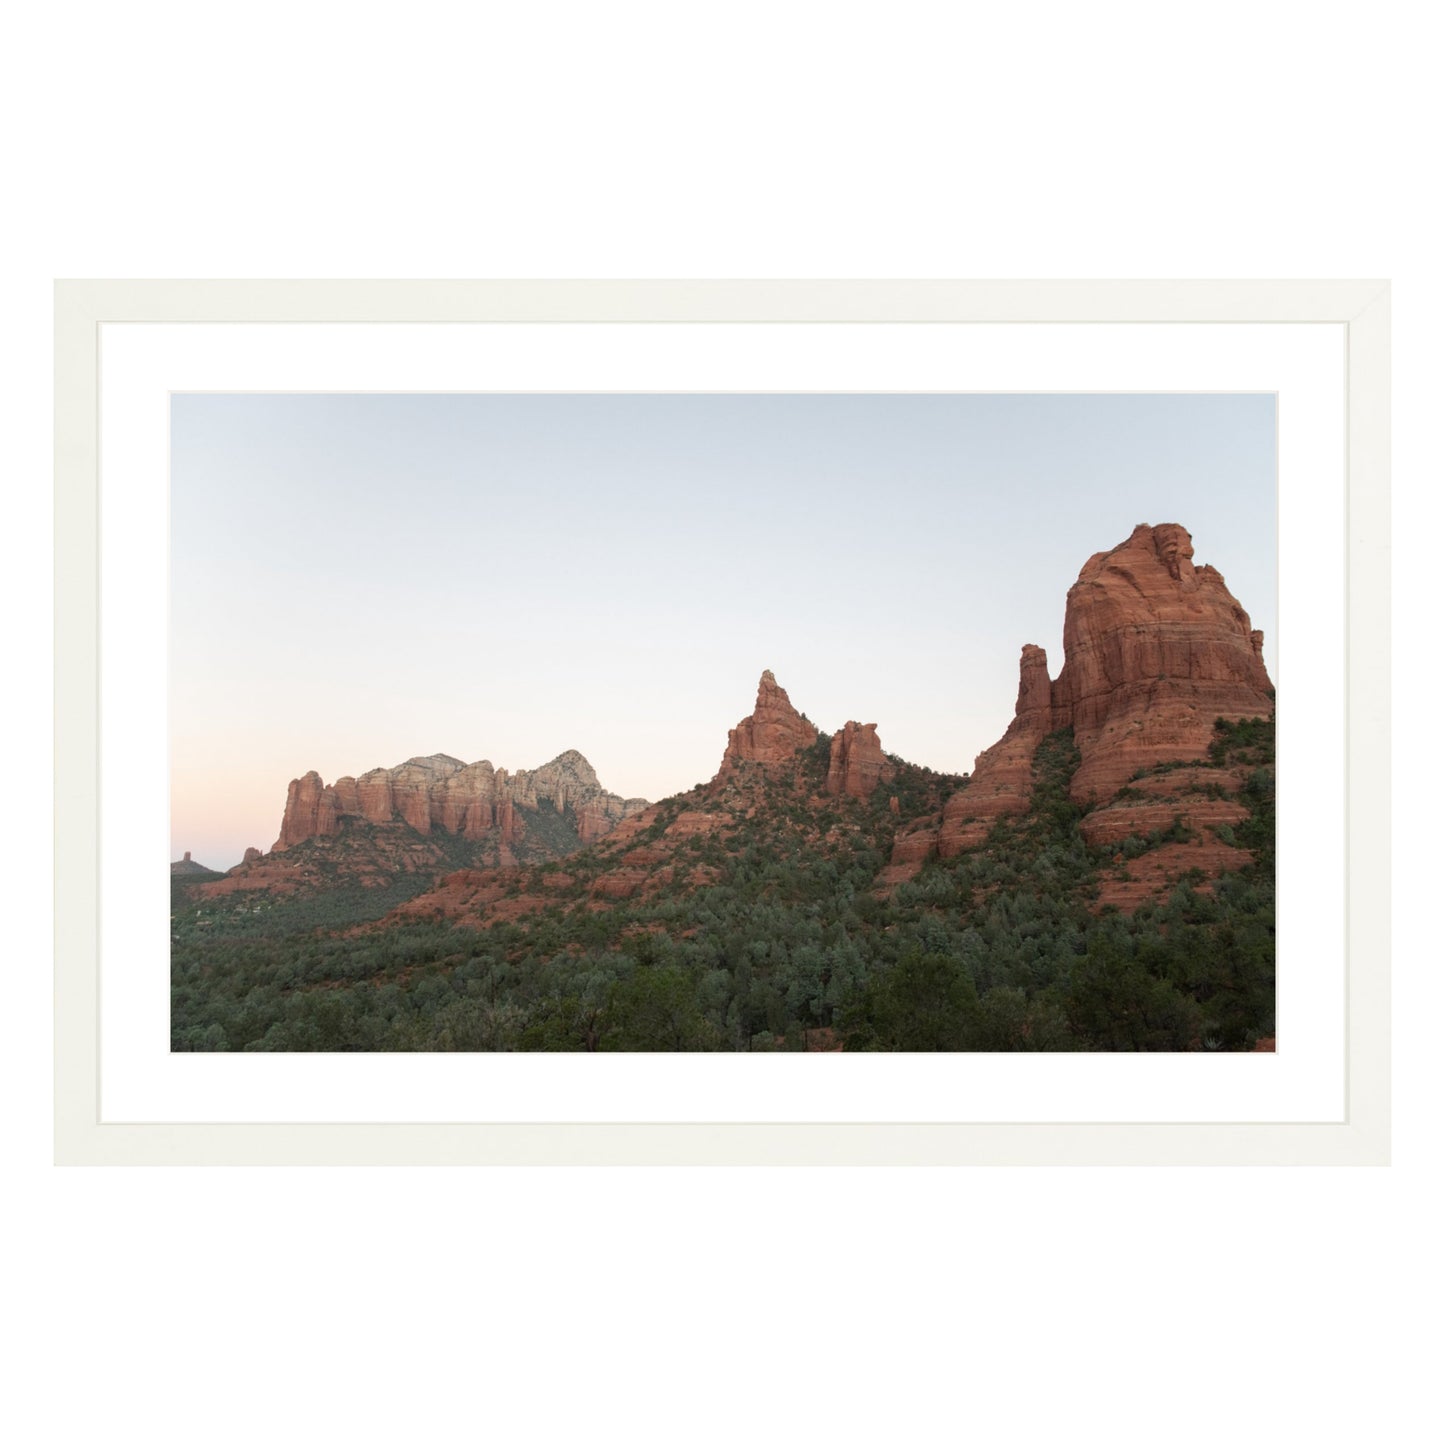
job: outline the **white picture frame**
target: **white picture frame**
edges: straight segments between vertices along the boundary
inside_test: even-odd
[[[969,282],[62,281],[56,286],[56,693],[55,1158],[60,1163],[99,1164],[577,1164],[1383,1164],[1389,1161],[1389,285],[1383,281]],[[101,331],[106,324],[500,323],[527,325],[558,323],[835,323],[1321,325],[1343,328],[1345,406],[1346,765],[1339,798],[1346,822],[1344,1105],[1339,1121],[1239,1123],[716,1122],[340,1123],[113,1123],[102,1118],[100,754],[100,467]]]

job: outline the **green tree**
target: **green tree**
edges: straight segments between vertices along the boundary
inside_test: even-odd
[[[1091,1049],[1110,1051],[1142,1051],[1183,1050],[1198,1044],[1203,1020],[1201,1006],[1162,978],[1155,977],[1131,954],[1126,942],[1102,931],[1091,939],[1087,955],[1077,963],[1070,977],[1066,1009],[1070,1024]]]
[[[692,978],[683,969],[671,967],[643,967],[614,987],[607,1004],[601,1029],[600,1048],[607,1051],[689,1052],[714,1050],[721,1045],[718,1031],[709,1023],[699,1003]]]
[[[945,953],[910,950],[896,965],[873,978],[843,1015],[845,1046],[851,1050],[879,1050],[909,1052],[966,1051],[976,1047],[982,1018],[976,987],[961,962]]]

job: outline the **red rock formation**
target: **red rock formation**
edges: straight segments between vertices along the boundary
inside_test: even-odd
[[[393,808],[418,833],[425,835],[431,830],[433,811],[433,793],[443,794],[448,779],[463,768],[461,761],[438,753],[426,758],[418,757],[390,770]]]
[[[242,861],[227,871],[227,877],[245,876],[254,872],[251,866],[261,861],[265,856],[261,850],[255,847],[246,847]]]
[[[885,892],[916,877],[924,865],[939,849],[940,821],[937,815],[907,822],[896,832],[889,865],[880,872],[876,881],[879,888]]]
[[[1121,546],[1090,558],[1068,595],[1064,626],[1065,666],[1050,686],[1042,649],[1025,647],[1016,717],[1001,742],[978,758],[971,786],[957,797],[958,812],[992,806],[997,813],[1001,793],[1020,808],[1026,802],[1028,780],[1018,772],[1043,736],[1056,728],[1072,727],[1082,760],[1071,789],[1077,801],[1109,798],[1142,768],[1201,757],[1211,741],[1214,719],[1270,715],[1273,711],[1272,689],[1262,661],[1262,634],[1250,629],[1249,618],[1213,567],[1194,568],[1190,535],[1179,525],[1139,526]]]
[[[499,869],[458,875],[398,909],[390,918],[446,916],[475,926],[504,921],[544,907],[575,888],[580,903],[590,910],[605,911],[624,899],[652,899],[680,886],[691,889],[713,886],[723,875],[719,860],[738,853],[752,832],[749,822],[762,816],[764,829],[786,816],[789,831],[800,837],[812,827],[819,849],[830,849],[858,835],[859,814],[844,815],[828,801],[813,766],[797,766],[800,751],[818,744],[824,734],[797,712],[770,672],[762,673],[754,712],[733,728],[715,780],[660,804],[646,805],[615,823],[575,873],[529,867],[501,882]],[[883,753],[873,724],[849,723],[832,739],[829,793],[864,796],[900,771]],[[921,783],[926,807],[937,808],[946,780],[930,784],[917,776],[910,780],[910,808],[918,809]],[[922,858],[936,847],[937,814],[923,820],[929,831],[920,841]],[[904,828],[916,820],[895,794],[888,803]],[[586,768],[580,757],[572,766]],[[562,781],[553,779],[560,796]]]
[[[607,813],[605,806],[599,799],[578,803],[575,807],[579,837],[584,845],[592,843],[604,837],[611,831],[614,821]]]
[[[717,812],[701,810],[686,810],[680,812],[670,826],[665,830],[668,837],[681,840],[709,835],[727,824],[730,816],[725,812]]]
[[[772,765],[787,761],[801,748],[812,745],[820,735],[818,729],[793,708],[785,690],[778,685],[770,670],[761,674],[754,712],[729,731],[728,742],[716,782],[741,763],[751,762]]]
[[[945,808],[936,844],[944,857],[979,845],[997,817],[1025,810],[1032,786],[1032,759],[1040,741],[1052,731],[1071,726],[1082,760],[1070,788],[1076,802],[1106,802],[1142,769],[1201,758],[1211,741],[1215,719],[1273,715],[1273,690],[1262,660],[1262,638],[1213,566],[1194,567],[1191,535],[1177,524],[1141,525],[1120,546],[1090,558],[1067,597],[1064,630],[1065,663],[1058,678],[1050,683],[1044,651],[1030,644],[1023,649],[1015,717],[1000,741],[978,756],[969,786],[953,796]],[[907,851],[916,858],[921,842],[910,838]]]
[[[865,724],[849,721],[831,740],[829,769],[826,782],[827,792],[862,798],[869,796],[880,781],[891,781],[897,771],[885,757],[873,723]]]
[[[482,761],[459,767],[448,776],[443,777],[430,792],[432,825],[448,833],[461,835],[472,840],[479,839],[494,827],[493,799],[496,793],[496,772],[489,761]]]
[[[1208,746],[1216,717],[1234,719],[1273,714],[1273,690],[1262,660],[1262,634],[1252,631],[1249,617],[1213,566],[1194,567],[1190,534],[1177,524],[1137,527],[1125,543],[1088,561],[1068,597],[1064,631],[1065,665],[1052,690],[1056,726],[1072,725],[1083,760],[1072,785],[1076,800],[1109,797],[1141,768],[1198,758]]]
[[[390,770],[379,768],[370,771],[355,780],[360,815],[369,822],[388,822],[395,814],[391,775]]]
[[[1098,896],[1094,906],[1096,911],[1111,907],[1131,913],[1145,901],[1156,900],[1170,891],[1181,877],[1197,871],[1211,877],[1245,868],[1253,862],[1253,855],[1247,850],[1231,847],[1212,837],[1195,839],[1184,843],[1167,843],[1146,852],[1126,864],[1100,874]]]
[[[181,860],[170,862],[170,874],[174,877],[181,877],[204,874],[210,874],[213,870],[193,860],[191,852],[185,851]]]
[[[501,842],[505,845],[517,841],[524,829],[516,815],[516,808],[511,796],[503,796],[494,806],[495,820]]]
[[[283,851],[309,838],[337,835],[343,818],[355,817],[371,824],[389,824],[397,818],[423,837],[435,831],[479,841],[495,833],[502,847],[518,841],[526,831],[523,813],[536,811],[547,801],[560,813],[572,807],[581,841],[586,844],[607,835],[618,821],[648,806],[643,799],[623,799],[604,790],[585,757],[570,750],[539,769],[511,774],[483,761],[467,765],[445,754],[415,757],[392,769],[374,769],[358,778],[344,777],[327,787],[314,771],[290,784],[280,835],[272,851]]]
[[[313,836],[329,836],[337,831],[338,804],[335,790],[324,787],[320,775],[313,770],[290,783],[280,834],[274,849],[284,849]]]
[[[1001,740],[977,758],[969,786],[954,795],[946,806],[938,841],[939,852],[946,857],[981,844],[996,817],[1025,810],[1032,787],[1032,759],[1039,743],[1056,726],[1045,651],[1034,644],[1025,644],[1020,659],[1020,676],[1015,716]]]
[[[357,779],[350,777],[340,777],[331,786],[336,795],[339,812],[343,815],[361,816],[363,810],[360,799],[360,791]]]
[[[1167,833],[1176,818],[1187,821],[1188,827],[1196,832],[1215,833],[1222,827],[1234,828],[1246,820],[1249,815],[1245,807],[1229,800],[1204,797],[1188,797],[1174,800],[1115,802],[1086,814],[1080,825],[1082,835],[1088,844],[1113,844],[1129,837],[1143,837],[1155,832]]]

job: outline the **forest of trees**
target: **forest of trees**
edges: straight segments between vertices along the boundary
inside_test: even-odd
[[[1249,816],[1226,840],[1250,851],[1252,865],[1213,881],[1184,877],[1167,896],[1127,914],[1097,906],[1099,880],[1119,854],[1086,845],[1067,786],[1079,756],[1067,731],[1039,747],[1030,812],[997,823],[983,849],[937,861],[885,898],[874,891],[897,821],[886,800],[822,799],[826,749],[799,758],[797,776],[760,781],[763,803],[727,830],[687,840],[681,861],[704,869],[707,883],[686,881],[600,909],[586,906],[586,884],[602,865],[585,852],[563,864],[572,883],[524,920],[473,927],[438,920],[365,927],[418,884],[246,906],[197,905],[182,880],[173,885],[172,1042],[176,1050],[791,1050],[831,1045],[864,1050],[1242,1050],[1274,1032],[1274,815],[1272,722],[1217,723],[1210,763],[1248,769],[1241,797]],[[908,768],[889,792],[905,794],[910,810],[938,802],[954,781]],[[1160,840],[1131,839],[1131,854]]]

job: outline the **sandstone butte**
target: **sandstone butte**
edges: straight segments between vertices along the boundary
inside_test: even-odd
[[[729,730],[727,746],[715,782],[721,781],[736,771],[741,763],[777,764],[788,760],[800,749],[814,744],[820,735],[819,729],[798,713],[769,669],[761,674],[753,713]]]
[[[1111,821],[1107,805],[1141,770],[1203,760],[1217,720],[1273,716],[1275,694],[1262,659],[1262,637],[1214,567],[1194,565],[1191,535],[1179,524],[1139,525],[1122,544],[1089,558],[1067,596],[1064,627],[1064,666],[1051,680],[1044,650],[1032,644],[1023,647],[1015,716],[1000,741],[978,756],[970,783],[947,802],[941,818],[899,836],[889,871],[892,882],[909,875],[935,849],[945,858],[981,844],[996,818],[1025,810],[1032,784],[1032,761],[1039,742],[1052,731],[1071,727],[1082,760],[1070,786],[1074,801],[1096,808],[1085,818],[1085,836],[1101,842],[1160,822],[1134,808]],[[1245,814],[1240,805],[1226,801],[1198,823],[1235,822]],[[1179,809],[1161,806],[1164,826]]]
[[[381,825],[400,819],[422,837],[438,831],[473,841],[492,838],[505,845],[515,842],[526,832],[525,813],[535,813],[542,802],[550,802],[559,814],[571,806],[583,845],[605,837],[621,819],[648,806],[645,799],[624,799],[603,789],[586,757],[571,749],[539,768],[510,773],[485,760],[467,765],[445,754],[415,757],[393,768],[377,768],[358,777],[341,777],[328,786],[314,770],[290,782],[280,833],[272,851],[279,854],[310,838],[333,836],[341,831],[341,820],[350,816]]]
[[[769,669],[761,674],[753,713],[729,731],[727,746],[714,784],[725,781],[743,763],[774,765],[790,761],[800,749],[814,745],[823,734],[805,717],[799,714]],[[862,724],[851,720],[831,738],[826,791],[831,794],[866,798],[880,782],[890,781],[897,771],[884,755],[875,723]]]

